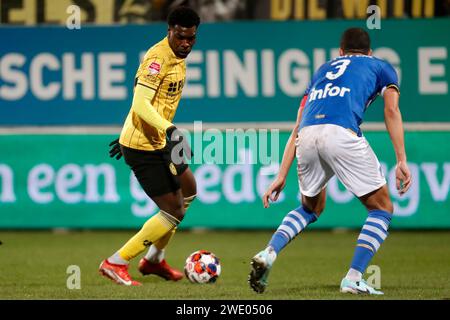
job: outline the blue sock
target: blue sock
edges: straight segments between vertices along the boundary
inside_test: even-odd
[[[274,248],[274,249],[277,254],[309,224],[316,221],[317,217],[315,213],[309,210],[302,206],[288,213],[283,220],[281,224],[273,235],[268,245]]]
[[[365,271],[370,261],[388,235],[388,227],[389,227],[392,215],[386,211],[378,210],[371,210],[358,238],[356,247],[351,265],[351,268],[357,270],[363,274]]]

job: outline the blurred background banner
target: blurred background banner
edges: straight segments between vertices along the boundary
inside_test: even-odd
[[[381,18],[430,18],[446,16],[450,13],[450,4],[448,0],[1,0],[0,5],[0,21],[4,23],[22,25],[38,25],[42,24],[65,25],[68,16],[67,8],[72,5],[78,6],[83,24],[98,24],[107,25],[111,24],[148,23],[165,20],[170,10],[178,5],[187,5],[194,8],[204,22],[232,21],[237,20],[316,20],[339,19],[365,19],[367,15],[367,8],[372,5],[378,5]]]
[[[0,28],[0,125],[122,125],[130,106],[134,77],[141,56],[152,45],[164,37],[167,28],[164,22],[148,25],[98,26],[83,26],[78,30],[70,30],[62,26],[18,27],[8,26]],[[313,73],[321,64],[338,55],[339,37],[345,29],[352,26],[366,27],[365,20],[337,21],[240,22],[206,23],[200,26],[197,45],[188,59],[187,81],[175,122],[199,120],[205,122],[245,122],[294,121],[300,99]],[[382,30],[370,30],[375,56],[385,59],[395,66],[401,78],[401,104],[404,120],[408,122],[450,122],[450,98],[448,88],[450,62],[448,58],[450,18],[436,19],[382,20]],[[378,100],[367,112],[366,121],[383,122],[381,104]]]
[[[157,209],[145,194],[124,162],[108,158],[108,143],[116,136],[108,135],[0,135],[2,154],[0,165],[0,228],[139,228]],[[279,162],[264,163],[260,158],[259,145],[246,145],[234,149],[235,159],[250,159],[258,164],[248,161],[244,164],[218,164],[202,162],[191,166],[196,177],[198,188],[197,197],[180,228],[208,228],[243,229],[276,228],[286,213],[299,205],[297,178],[294,165],[290,172],[287,185],[278,202],[268,209],[264,209],[260,198],[278,170]],[[450,228],[450,203],[449,198],[450,176],[450,163],[447,146],[450,139],[450,132],[406,132],[406,143],[409,163],[413,178],[413,184],[410,191],[400,199],[395,188],[395,159],[387,132],[370,132],[365,135],[379,158],[386,176],[395,208],[392,228]],[[334,178],[328,183],[327,198],[327,210],[311,228],[359,228],[368,214],[357,199]],[[196,156],[206,155],[212,147],[198,132],[191,141]],[[281,152],[289,136],[289,132],[280,132],[279,136]],[[222,151],[217,153],[226,156],[224,143]],[[200,148],[197,144],[200,140],[204,141]],[[227,139],[223,133],[223,141]]]

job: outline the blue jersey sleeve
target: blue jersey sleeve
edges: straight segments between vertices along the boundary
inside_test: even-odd
[[[395,88],[400,94],[400,92],[397,73],[396,72],[392,65],[386,62],[383,62],[381,66],[381,70],[379,76],[379,87],[381,95],[383,95],[384,91],[388,88]]]

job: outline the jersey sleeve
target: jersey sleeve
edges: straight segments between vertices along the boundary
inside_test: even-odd
[[[400,91],[397,74],[394,68],[393,68],[391,64],[384,62],[381,66],[381,70],[379,76],[379,93],[383,96],[386,89],[390,88],[394,88],[395,89],[400,93]]]
[[[136,82],[144,85],[156,91],[167,72],[167,68],[165,59],[161,56],[156,53],[148,53],[144,58],[137,76]]]

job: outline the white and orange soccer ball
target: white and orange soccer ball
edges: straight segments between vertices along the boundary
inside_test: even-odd
[[[187,257],[185,265],[184,271],[187,278],[193,283],[214,283],[220,275],[221,271],[221,265],[219,259],[211,252],[204,250],[198,250]]]

